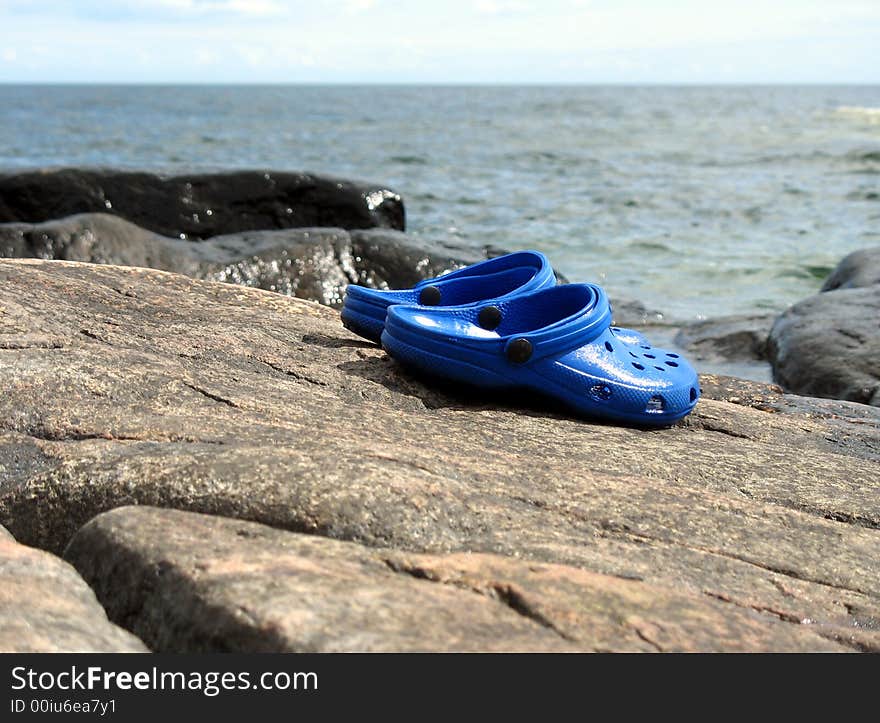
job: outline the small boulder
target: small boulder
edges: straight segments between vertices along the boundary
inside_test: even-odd
[[[0,224],[0,258],[33,258],[155,268],[163,270],[173,270],[191,276],[198,274],[198,261],[193,249],[196,245],[156,234],[121,218],[104,213],[85,213],[35,224],[20,222]]]
[[[828,277],[821,288],[822,292],[831,291],[836,289],[866,287],[874,285],[880,285],[880,247],[871,247],[854,252],[845,257],[832,272]]]
[[[697,361],[761,361],[766,359],[766,350],[767,337],[776,317],[774,313],[773,314],[739,315],[709,319],[688,324],[681,328],[675,338],[675,346],[685,350]]]
[[[845,400],[880,406],[880,246],[853,253],[843,259],[826,280],[820,293],[795,304],[778,318],[771,329],[768,341],[768,355],[773,368],[774,379],[787,390],[799,394]]]

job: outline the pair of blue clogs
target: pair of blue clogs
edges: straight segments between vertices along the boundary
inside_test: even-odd
[[[487,388],[527,388],[554,397],[585,415],[651,426],[666,426],[688,415],[696,405],[700,392],[696,373],[680,355],[653,348],[640,333],[612,326],[611,309],[604,290],[593,284],[558,285],[548,258],[536,251],[520,251],[484,261],[423,282],[404,290],[377,290],[350,284],[341,313],[345,328],[381,344],[390,355],[401,362],[432,375]]]

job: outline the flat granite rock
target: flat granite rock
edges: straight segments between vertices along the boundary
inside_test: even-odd
[[[405,230],[405,215],[403,202],[399,194],[379,184],[366,184],[308,174],[258,170],[175,176],[107,169],[63,168],[0,174],[0,222],[42,222],[82,213],[107,213],[122,217],[146,229],[171,237],[200,239],[248,230],[322,226],[355,229],[381,227]]]
[[[689,419],[670,429],[652,431],[590,422],[523,394],[496,396],[426,383],[401,369],[378,348],[344,330],[335,312],[316,304],[239,286],[206,282],[152,270],[46,261],[2,260],[0,269],[0,521],[24,543],[59,552],[94,515],[124,505],[151,505],[261,522],[272,527],[412,554],[484,553],[541,564],[557,564],[615,578],[623,577],[719,603],[732,615],[753,612],[855,649],[880,649],[880,409],[858,404],[792,397],[771,386],[703,376],[704,396]],[[662,624],[672,630],[680,621],[670,607]]]
[[[0,653],[89,652],[148,652],[146,648],[138,638],[110,622],[92,590],[69,564],[49,553],[18,544],[6,530],[0,527]]]
[[[118,217],[103,213],[86,213],[37,224],[19,223],[0,224],[0,258],[37,258],[144,267],[177,272],[197,278],[229,282],[269,290],[334,306],[340,306],[347,284],[356,283],[376,288],[406,288],[422,280],[482,259],[471,250],[438,242],[427,243],[418,238],[388,229],[346,230],[339,228],[303,228],[279,230],[244,231],[216,236],[198,243],[162,236]]]
[[[124,507],[98,516],[76,533],[65,554],[93,586],[112,618],[138,634],[158,652],[506,651],[781,651],[846,650],[822,637],[808,625],[794,625],[755,610],[735,608],[720,600],[562,565],[530,562],[488,554],[418,555],[278,530],[254,523],[151,507]]]

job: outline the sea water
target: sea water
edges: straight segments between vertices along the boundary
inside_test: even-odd
[[[409,231],[426,239],[450,239],[477,247],[543,249],[570,279],[600,282],[612,295],[637,299],[671,319],[683,321],[728,314],[776,311],[816,291],[827,273],[846,252],[880,243],[880,87],[663,87],[155,86],[0,86],[0,171],[47,166],[109,166],[171,172],[241,168],[302,170],[385,183],[405,198]]]

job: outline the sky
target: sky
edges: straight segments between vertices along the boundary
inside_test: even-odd
[[[220,83],[880,83],[880,0],[520,0],[89,0],[0,0],[0,82]]]

